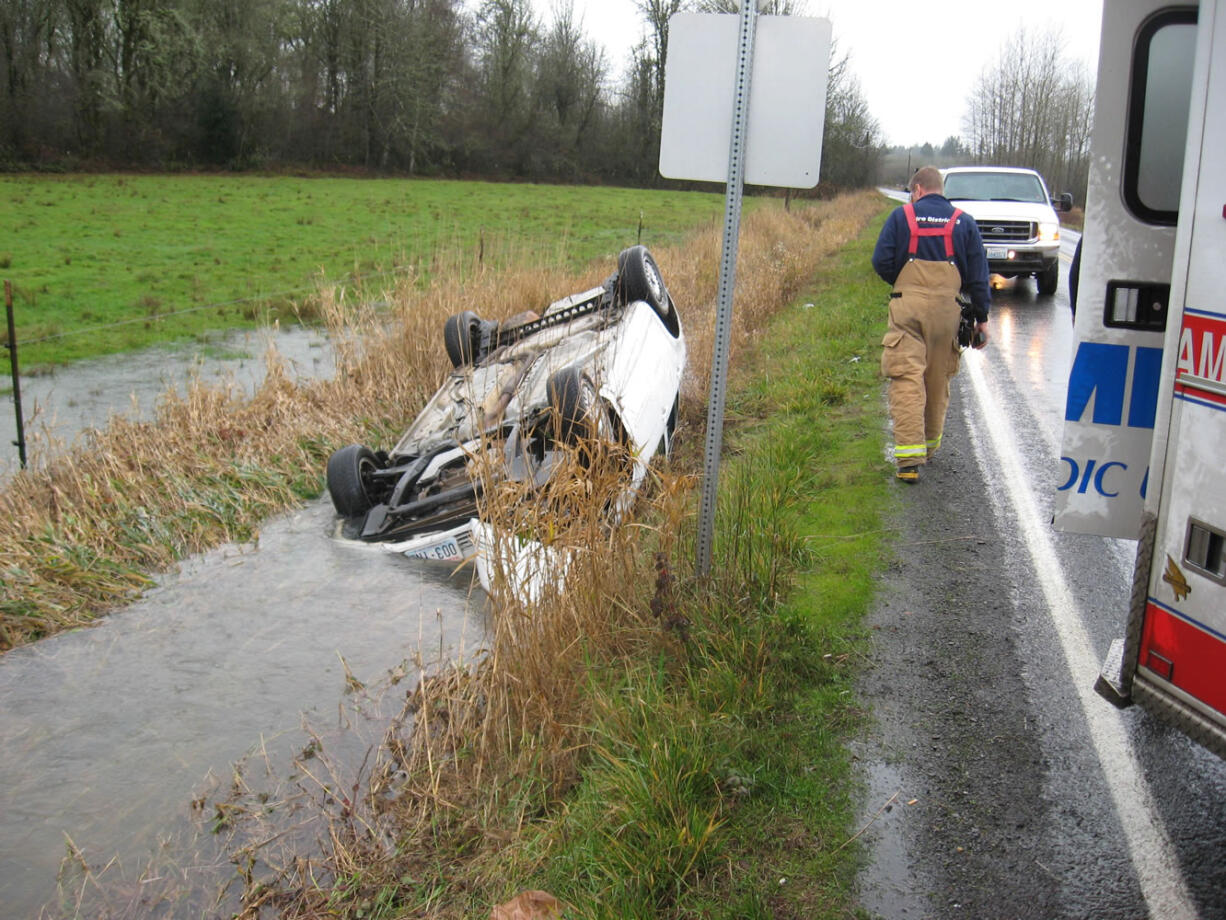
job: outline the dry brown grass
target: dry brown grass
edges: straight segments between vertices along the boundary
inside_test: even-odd
[[[298,852],[277,858],[261,846],[246,845],[240,897],[249,918],[272,906],[283,916],[332,916],[339,888],[351,907],[446,859],[451,884],[480,886],[481,866],[541,810],[565,793],[592,738],[585,676],[595,670],[616,673],[647,649],[677,662],[685,657],[685,620],[676,614],[672,568],[685,569],[694,479],[681,469],[650,480],[651,520],[610,528],[602,497],[617,493],[622,460],[615,456],[566,478],[540,502],[522,502],[514,495],[491,498],[484,513],[504,534],[539,537],[569,559],[565,591],[549,587],[535,600],[495,587],[486,652],[479,660],[425,674],[344,797],[331,782],[303,793],[325,819],[312,857]],[[500,318],[601,282],[611,268],[602,264],[577,278],[533,267],[495,277],[457,265],[458,283],[436,283],[422,290],[408,280],[388,295],[392,316],[355,307],[324,293],[321,304],[341,353],[336,380],[295,385],[275,370],[252,401],[196,386],[184,400],[166,398],[148,425],[116,420],[84,451],[41,461],[0,493],[0,551],[6,570],[0,597],[0,649],[80,623],[140,591],[145,572],[171,565],[177,556],[250,533],[262,518],[318,488],[326,454],[341,444],[393,435],[434,390],[447,368],[440,340],[444,317],[465,309]],[[757,209],[742,224],[731,362],[814,273],[818,262],[855,236],[883,206],[878,194],[864,193],[785,211],[776,207]],[[700,429],[704,417],[715,309],[720,233],[706,230],[683,246],[653,251],[685,323],[691,356],[682,394],[682,434]],[[462,916],[462,908],[432,907],[429,916]],[[256,830],[246,840],[283,839]],[[389,825],[399,846],[387,845]]]
[[[4,559],[0,603],[0,651],[84,623],[132,598],[148,584],[148,573],[171,567],[178,558],[228,540],[250,538],[264,518],[320,488],[320,473],[330,449],[355,440],[376,440],[396,432],[432,392],[446,370],[440,335],[445,316],[468,308],[496,319],[601,282],[612,266],[597,264],[581,277],[528,265],[517,271],[495,274],[473,264],[436,265],[438,280],[422,289],[410,277],[385,294],[392,310],[376,313],[323,292],[320,307],[340,347],[339,372],[334,380],[294,383],[278,370],[274,355],[266,382],[250,401],[218,387],[193,386],[185,397],[164,396],[151,423],[116,418],[74,450],[39,456],[0,491],[0,559]],[[839,246],[881,207],[878,195],[865,193],[785,211],[777,207],[761,207],[744,220],[738,265],[733,358],[757,333],[764,319],[810,274],[818,259]],[[685,319],[691,358],[682,393],[683,417],[699,420],[706,397],[720,241],[719,231],[711,228],[683,245],[653,252]]]

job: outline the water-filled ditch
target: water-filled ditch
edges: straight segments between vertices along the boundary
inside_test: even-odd
[[[30,456],[70,445],[84,430],[104,427],[112,413],[141,418],[151,418],[159,397],[170,390],[182,395],[193,378],[208,384],[239,387],[249,396],[265,377],[267,348],[272,344],[291,379],[330,378],[335,372],[334,353],[323,331],[299,326],[234,332],[209,338],[208,342],[168,346],[80,361],[67,366],[22,373],[20,380],[23,423]],[[18,468],[17,427],[8,356],[0,357],[0,385],[6,392],[0,400],[0,477]]]
[[[469,657],[478,650],[484,634],[484,595],[472,586],[471,574],[335,539],[333,508],[326,496],[265,524],[255,544],[229,545],[189,560],[136,603],[90,627],[10,651],[0,659],[0,901],[6,918],[34,917],[52,896],[68,839],[95,868],[117,859],[128,876],[137,875],[169,827],[183,825],[208,773],[223,777],[253,747],[283,758],[304,746],[302,723],[336,724],[350,677],[374,682],[406,661]],[[191,373],[233,380],[250,388],[263,377],[263,361],[244,356],[199,361],[161,351],[89,363],[40,379],[42,405],[57,418],[56,436],[65,440],[130,405],[133,392],[142,406],[151,406],[166,386],[182,386]],[[315,336],[299,331],[277,337],[278,350],[301,375],[331,374],[331,357]]]
[[[475,653],[484,632],[482,592],[470,593],[470,574],[333,539],[331,503],[325,498],[267,524],[256,546],[227,546],[194,559],[135,604],[92,628],[58,636],[7,653],[0,661],[0,898],[8,918],[32,917],[52,893],[68,836],[94,866],[119,856],[129,874],[146,859],[163,829],[182,820],[209,770],[225,777],[231,763],[262,742],[283,755],[302,747],[301,718],[333,724],[347,687],[347,668],[359,681],[373,682],[420,652],[429,661]]]

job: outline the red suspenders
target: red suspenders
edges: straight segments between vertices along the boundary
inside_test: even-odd
[[[915,259],[919,237],[943,237],[946,259],[953,259],[954,251],[952,238],[956,222],[963,212],[959,209],[955,208],[952,215],[942,227],[927,226],[919,228],[912,203],[905,203],[904,210],[910,231],[908,255]]]

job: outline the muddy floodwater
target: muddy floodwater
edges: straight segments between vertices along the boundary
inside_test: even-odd
[[[273,345],[290,379],[330,378],[335,372],[333,351],[325,335],[319,330],[293,326],[284,328],[234,332],[213,337],[207,342],[157,348],[77,362],[68,366],[23,373],[19,381],[23,420],[29,455],[70,446],[84,430],[104,427],[112,413],[151,419],[159,396],[169,391],[185,394],[189,382],[196,379],[211,385],[238,387],[249,396],[265,377],[268,347]],[[7,351],[0,358],[0,386],[5,392],[0,399],[0,477],[18,468],[17,424]]]
[[[134,604],[86,629],[47,639],[0,656],[0,912],[6,920],[34,917],[55,894],[57,872],[70,839],[93,867],[118,859],[128,877],[136,875],[167,828],[187,821],[191,801],[211,773],[225,779],[233,763],[255,748],[288,754],[304,746],[303,723],[335,725],[352,677],[370,684],[407,662],[408,676],[418,674],[416,663],[469,658],[478,653],[485,633],[485,598],[466,569],[407,559],[372,546],[338,540],[332,507],[326,496],[266,523],[253,544],[230,545],[187,561]],[[35,401],[58,420],[57,437],[67,440],[130,404],[132,392],[146,410],[168,386],[181,387],[192,373],[236,381],[249,389],[263,377],[263,341],[252,333],[241,354],[206,361],[165,351],[87,363],[22,385],[27,408]],[[331,358],[316,336],[299,332],[276,342],[296,373],[317,376],[331,372]],[[9,415],[6,445],[15,425]]]
[[[52,894],[67,835],[94,865],[118,856],[128,868],[139,865],[165,827],[187,814],[190,802],[209,770],[226,777],[230,764],[263,741],[289,751],[303,746],[300,721],[333,722],[346,689],[346,666],[359,681],[372,682],[420,652],[428,661],[468,656],[478,651],[484,631],[484,594],[471,586],[470,572],[390,554],[377,547],[341,542],[332,536],[333,511],[326,498],[267,524],[256,547],[231,545],[192,560],[134,605],[91,628],[55,637],[7,653],[0,660],[0,896],[5,918],[31,917]]]

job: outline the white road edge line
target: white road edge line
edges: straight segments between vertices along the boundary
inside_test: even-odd
[[[984,376],[982,355],[968,351],[963,357],[990,438],[998,475],[994,479],[1005,486],[1045,599],[1122,828],[1150,916],[1164,920],[1196,920],[1197,913],[1161,819],[1156,810],[1147,783],[1132,748],[1120,714],[1092,690],[1099,668],[1079,609],[1066,580],[1047,525],[1039,516],[1039,508],[1012,443],[1016,440]]]

